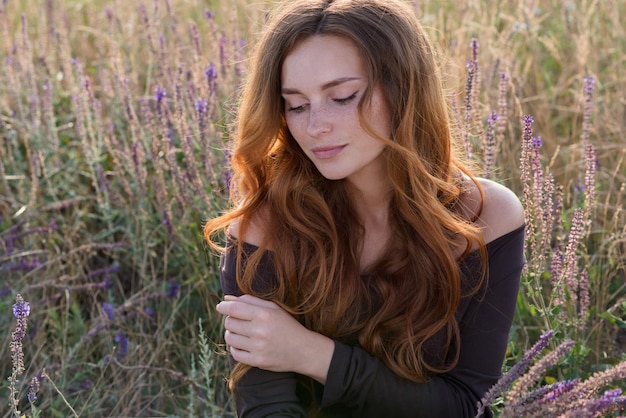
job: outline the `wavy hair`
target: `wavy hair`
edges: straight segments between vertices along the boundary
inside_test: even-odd
[[[458,259],[454,254],[460,246],[465,257],[474,246],[481,249],[484,267],[485,251],[479,232],[458,202],[468,180],[478,184],[455,156],[446,100],[432,48],[412,8],[398,0],[290,0],[281,4],[263,31],[250,65],[251,71],[242,90],[232,161],[233,175],[231,190],[232,210],[205,223],[205,237],[212,246],[221,252],[220,237],[234,220],[239,220],[239,237],[243,236],[252,219],[262,211],[265,236],[259,250],[244,260],[241,240],[237,240],[238,263],[237,282],[242,292],[273,300],[308,327],[329,337],[358,344],[384,362],[395,374],[414,381],[425,381],[431,375],[451,370],[458,360],[459,342],[455,312],[463,293]],[[344,180],[333,181],[323,178],[295,141],[287,127],[281,93],[281,67],[286,56],[301,41],[315,35],[336,35],[350,40],[358,47],[370,80],[359,106],[362,126],[372,133],[362,115],[378,82],[382,87],[391,120],[391,138],[378,138],[386,144],[384,151],[386,172],[392,188],[390,205],[391,239],[380,260],[363,276],[359,270],[359,256],[364,234]],[[255,285],[256,269],[263,253],[270,254],[278,280],[270,290]],[[247,368],[238,364],[231,376],[231,389]],[[438,347],[435,355],[428,354],[434,343]]]

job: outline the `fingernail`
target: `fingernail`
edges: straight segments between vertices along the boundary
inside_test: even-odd
[[[237,298],[236,296],[232,295],[225,295],[224,298],[224,300],[236,300]]]

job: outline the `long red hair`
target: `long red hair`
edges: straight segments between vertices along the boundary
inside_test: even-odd
[[[463,213],[459,201],[469,174],[454,156],[448,113],[438,70],[430,44],[412,10],[398,0],[290,0],[281,5],[264,30],[250,65],[251,71],[242,92],[232,159],[233,176],[231,194],[233,208],[222,216],[209,220],[205,226],[206,240],[219,251],[222,234],[236,218],[239,222],[239,236],[244,236],[251,219],[262,210],[266,213],[264,242],[237,275],[237,283],[243,292],[275,301],[313,330],[338,340],[356,337],[363,348],[380,359],[398,375],[414,381],[423,381],[433,374],[450,370],[457,361],[459,349],[455,312],[462,294],[458,259],[453,253],[461,241],[465,256],[473,247],[484,248],[479,231]],[[301,150],[287,128],[281,94],[281,69],[284,58],[303,39],[322,34],[346,37],[358,47],[369,76],[369,86],[359,106],[361,112],[370,99],[373,86],[381,82],[392,122],[392,138],[379,138],[387,145],[384,151],[387,174],[392,187],[390,206],[392,238],[379,262],[363,278],[359,271],[359,258],[364,232],[347,191],[348,182],[325,180]],[[262,254],[268,248],[278,276],[276,286],[261,295],[254,289],[255,272]],[[442,346],[437,356],[442,362],[429,359],[424,345],[436,335]],[[240,364],[231,377],[236,380],[246,369]],[[242,248],[239,244],[237,250],[241,261]]]

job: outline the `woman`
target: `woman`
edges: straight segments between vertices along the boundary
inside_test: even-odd
[[[474,417],[478,400],[500,376],[523,263],[524,217],[520,202],[511,191],[495,183],[473,177],[455,158],[445,100],[430,45],[411,9],[399,0],[290,0],[280,6],[264,31],[251,64],[251,73],[242,94],[233,159],[233,209],[205,225],[206,238],[217,249],[221,231],[229,238],[221,259],[221,282],[225,297],[216,309],[225,316],[225,337],[233,367],[231,377],[238,413],[243,417],[289,416],[360,417]]]

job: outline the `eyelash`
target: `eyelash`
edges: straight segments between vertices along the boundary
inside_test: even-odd
[[[346,104],[353,100],[355,97],[356,99],[357,92],[354,92],[353,94],[345,98],[335,99],[332,100],[335,102],[341,104]]]
[[[350,102],[356,98],[358,92],[356,92],[351,95],[344,98],[334,99],[332,100],[340,105],[344,105]],[[299,106],[295,107],[290,107],[287,109],[289,112],[300,113],[304,111],[304,105]]]

